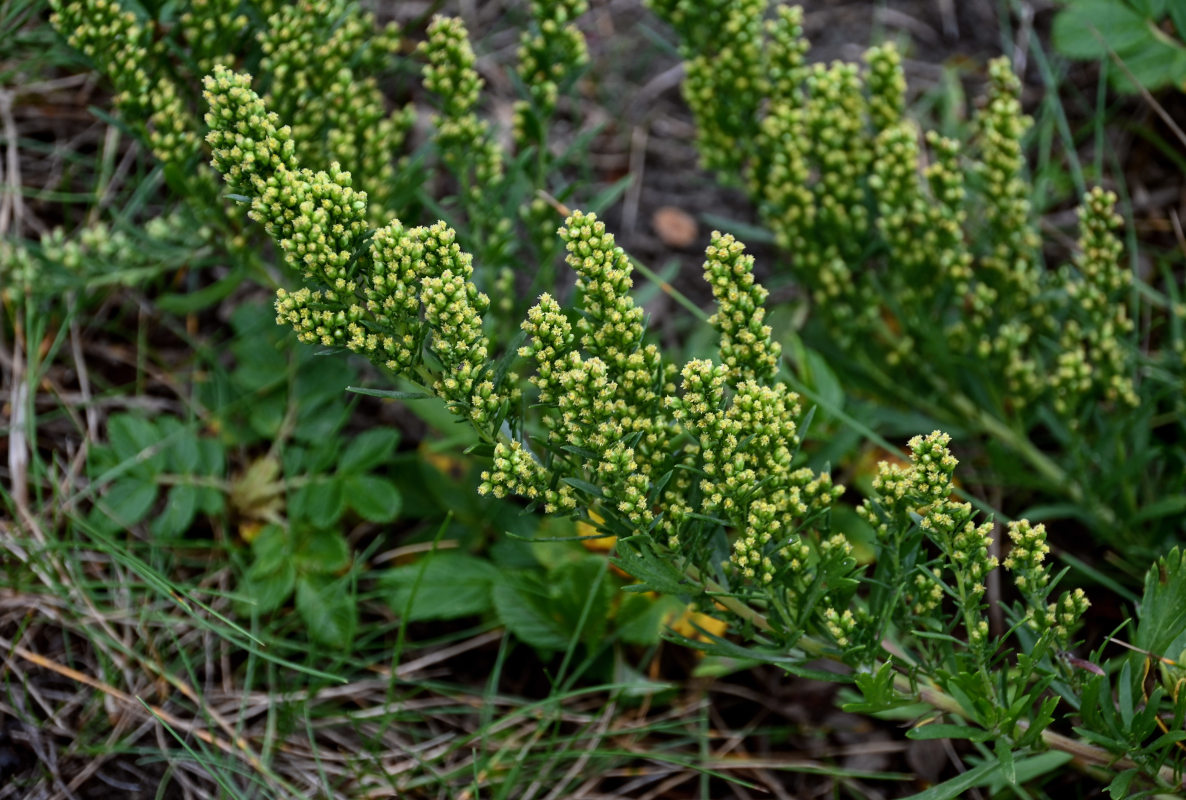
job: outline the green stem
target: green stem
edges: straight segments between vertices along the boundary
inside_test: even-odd
[[[1041,740],[1046,747],[1070,754],[1076,764],[1082,767],[1106,767],[1111,770],[1138,769],[1145,772],[1141,765],[1126,757],[1119,757],[1107,750],[1047,729],[1041,732]],[[950,695],[932,683],[917,683],[908,675],[899,673],[894,676],[894,689],[902,695],[914,698],[943,713],[974,722],[971,715]],[[713,600],[763,632],[772,632],[772,627],[766,617],[737,598],[726,593],[726,589],[711,579],[702,579],[697,568],[689,566],[684,569],[685,574],[707,592],[716,595]],[[796,640],[795,647],[812,657],[841,662],[841,655],[821,640],[808,636],[803,636]],[[1166,786],[1183,787],[1182,779],[1176,777],[1172,768],[1167,766],[1159,769],[1156,775]],[[1023,730],[1029,727],[1028,721],[1021,720],[1017,723]]]

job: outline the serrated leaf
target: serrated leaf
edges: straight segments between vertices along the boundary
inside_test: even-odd
[[[612,563],[636,579],[648,589],[667,595],[686,595],[695,588],[687,578],[666,560],[659,558],[655,553],[649,537],[641,536],[634,536],[619,540]]]
[[[293,550],[288,531],[276,524],[268,524],[259,531],[251,542],[253,561],[251,573],[261,575],[277,571],[285,564],[291,562]]]
[[[387,602],[394,612],[401,615],[406,613],[409,621],[437,620],[452,619],[486,613],[492,609],[491,588],[500,578],[500,571],[489,562],[464,553],[442,552],[429,555],[419,562],[389,570],[381,579],[381,585],[386,591]]]
[[[366,520],[378,523],[390,522],[398,516],[402,506],[402,497],[398,488],[388,480],[374,476],[354,474],[348,476],[343,480],[346,503]]]
[[[1186,559],[1182,550],[1175,547],[1152,566],[1146,575],[1143,598],[1139,608],[1138,620],[1133,641],[1134,646],[1153,655],[1174,658],[1186,648]]]
[[[164,510],[150,525],[154,537],[169,538],[183,535],[190,527],[197,509],[198,495],[197,486],[182,484],[171,487],[168,493]]]
[[[399,432],[390,428],[375,428],[361,433],[350,442],[338,462],[338,470],[342,473],[358,473],[368,471],[390,458],[399,440]]]
[[[357,611],[354,597],[343,580],[326,581],[305,575],[296,582],[296,608],[306,626],[311,639],[338,649],[347,649],[352,642],[357,624]]]

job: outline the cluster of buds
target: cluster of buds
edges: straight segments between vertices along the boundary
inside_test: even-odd
[[[1058,364],[1050,379],[1056,410],[1073,421],[1083,399],[1097,396],[1109,402],[1135,407],[1139,404],[1132,378],[1134,368],[1132,352],[1124,343],[1132,328],[1132,321],[1127,318],[1123,295],[1131,283],[1131,273],[1120,265],[1122,246],[1114,231],[1122,222],[1114,212],[1116,196],[1096,187],[1086,195],[1079,210],[1079,252],[1075,260],[1076,277],[1068,266],[1063,272],[1063,286],[1073,302],[1074,314],[1061,331]]]
[[[588,53],[585,37],[574,21],[588,10],[587,0],[532,0],[530,6],[532,25],[522,33],[519,46],[517,74],[531,97],[530,103],[522,102],[515,105],[515,141],[522,147],[530,143],[539,143],[539,137],[528,135],[532,127],[528,120],[532,111],[542,120],[549,117],[555,110],[561,89],[573,80],[588,64]]]
[[[480,201],[482,194],[491,190],[502,180],[504,169],[501,151],[486,121],[477,116],[476,110],[483,81],[476,71],[476,57],[463,22],[458,18],[436,16],[428,27],[428,39],[420,45],[419,52],[427,58],[423,70],[424,87],[438,98],[440,112],[432,118],[437,131],[437,145],[444,163],[459,179],[474,201]]]
[[[316,3],[306,0],[278,8],[257,35],[263,56],[259,67],[269,82],[266,105],[279,115],[294,121],[292,134],[302,164],[324,170],[334,161],[351,165],[359,184],[370,195],[371,223],[380,224],[402,210],[394,207],[391,193],[395,185],[394,155],[399,151],[415,117],[410,106],[389,114],[374,75],[400,50],[401,32],[395,23],[377,29],[373,15],[354,6]]]
[[[141,23],[135,12],[123,6],[119,0],[52,0],[53,24],[67,39],[70,44],[88,57],[111,82],[116,92],[115,102],[122,114],[140,130],[156,157],[188,174],[202,145],[197,121],[167,67],[165,44],[155,42],[151,30]],[[210,180],[209,172],[200,174],[201,179]]]

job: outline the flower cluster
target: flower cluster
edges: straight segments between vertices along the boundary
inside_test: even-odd
[[[308,1],[280,7],[257,35],[263,56],[259,67],[270,83],[265,100],[274,113],[294,121],[292,134],[301,163],[324,170],[334,161],[350,164],[358,182],[371,198],[371,223],[381,223],[399,212],[391,195],[395,184],[394,160],[415,118],[411,106],[389,114],[374,74],[400,50],[401,30],[393,23],[377,31],[372,15],[355,7],[319,4]]]
[[[997,567],[997,559],[989,553],[993,523],[987,520],[977,525],[971,504],[953,499],[953,475],[958,462],[949,449],[950,437],[938,430],[926,436],[915,436],[909,443],[911,457],[908,465],[882,461],[874,482],[875,498],[864,501],[859,511],[861,517],[873,525],[881,539],[910,530],[915,525],[942,555],[928,568],[920,568],[907,578],[909,585],[905,592],[903,610],[916,613],[937,607],[945,591],[955,597],[962,614],[968,642],[974,650],[988,649],[988,625],[983,603],[988,573]]]
[[[1048,602],[1051,589],[1050,567],[1045,561],[1050,549],[1046,542],[1046,531],[1043,525],[1031,525],[1026,519],[1008,523],[1008,534],[1012,548],[1002,565],[1012,573],[1014,583],[1024,600],[1021,615],[1028,627],[1040,635],[1047,634],[1056,646],[1064,649],[1068,647],[1075,633],[1083,625],[1083,616],[1090,605],[1082,588],[1064,592],[1053,602]]]
[[[587,0],[531,0],[530,7],[532,22],[531,27],[522,33],[519,45],[517,74],[530,94],[531,104],[517,104],[515,111],[516,140],[522,145],[537,139],[526,135],[528,113],[532,103],[536,113],[542,118],[547,118],[555,110],[559,94],[563,86],[573,80],[588,63],[586,39],[574,21],[588,10]]]
[[[154,41],[151,30],[142,23],[134,12],[126,8],[117,0],[52,0],[53,24],[67,39],[72,46],[85,54],[112,83],[116,92],[116,104],[124,115],[139,129],[157,157],[162,161],[188,171],[194,162],[201,142],[196,121],[168,67],[164,45]],[[210,178],[209,173],[199,173],[202,179]]]
[[[719,310],[708,320],[719,333],[721,362],[729,372],[730,381],[736,384],[746,380],[771,378],[776,371],[781,351],[779,344],[771,340],[771,327],[764,324],[765,310],[763,305],[768,292],[753,280],[753,256],[744,254],[744,245],[731,236],[714,231],[706,251],[705,278],[712,288]]]
[[[1058,364],[1050,379],[1056,410],[1072,419],[1084,399],[1096,395],[1108,401],[1135,407],[1139,403],[1133,383],[1134,368],[1132,350],[1123,343],[1132,330],[1132,321],[1127,317],[1123,294],[1131,282],[1131,273],[1120,265],[1122,246],[1114,231],[1122,221],[1113,211],[1116,199],[1113,193],[1097,188],[1088,193],[1079,209],[1080,230],[1078,255],[1075,260],[1077,277],[1066,267],[1062,273],[1063,285],[1074,305],[1074,313],[1061,330]]]
[[[424,87],[438,98],[440,113],[432,118],[437,131],[437,144],[444,162],[473,196],[473,201],[480,201],[483,193],[491,191],[502,178],[504,170],[501,151],[490,130],[488,123],[477,115],[476,109],[483,82],[476,70],[476,58],[463,22],[458,18],[435,16],[429,26],[427,40],[420,45],[419,52],[426,57],[423,73]]]

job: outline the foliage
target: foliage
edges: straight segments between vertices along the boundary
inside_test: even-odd
[[[1186,7],[1173,0],[1070,0],[1054,19],[1052,42],[1060,53],[1070,58],[1095,61],[1108,65],[1115,59],[1115,66],[1108,66],[1111,85],[1120,91],[1159,90],[1170,86],[1186,91]]]
[[[761,4],[711,3],[712,14],[692,14],[687,3],[655,3],[653,7],[677,29],[690,72],[683,91],[699,123],[702,161],[732,183],[739,177],[784,255],[783,268],[811,295],[810,321],[797,334],[829,363],[851,395],[863,392],[971,437],[982,436],[987,481],[1011,488],[1016,514],[1040,506],[1048,518],[1074,517],[1104,543],[1133,554],[1135,564],[1181,532],[1173,516],[1156,518],[1145,510],[1181,493],[1183,408],[1177,387],[1186,376],[1181,337],[1156,332],[1181,330],[1178,280],[1170,279],[1162,290],[1137,280],[1122,260],[1114,193],[1095,187],[1080,199],[1078,253],[1059,269],[1048,266],[1032,211],[1023,140],[1031,122],[1021,111],[1019,82],[1002,58],[989,65],[987,96],[974,118],[974,136],[967,144],[920,128],[904,115],[905,82],[899,53],[891,43],[868,50],[864,74],[855,64],[807,65],[799,11],[783,7],[763,26]],[[714,13],[722,35],[706,36],[699,26]]]
[[[1160,712],[1181,713],[1177,699],[1155,694],[1120,748],[1104,734],[1094,738],[1102,747],[1062,738],[1050,726],[1067,719],[1093,737],[1097,719],[1078,716],[1084,683],[1061,653],[1071,648],[1089,601],[1081,589],[1053,594],[1057,580],[1045,564],[1045,530],[1023,520],[1009,525],[1013,550],[1005,566],[1013,575],[1022,602],[1008,610],[1009,637],[991,636],[985,599],[986,575],[999,565],[989,551],[994,522],[980,519],[969,503],[953,499],[955,460],[942,433],[912,439],[910,465],[883,463],[859,517],[873,532],[876,554],[872,573],[858,567],[845,531],[835,527],[830,511],[841,491],[827,476],[802,465],[800,431],[806,420],[796,394],[776,375],[778,348],[759,311],[766,294],[753,280],[752,261],[730,236],[714,235],[704,266],[719,307],[711,322],[720,336],[720,360],[672,364],[646,337],[643,314],[631,298],[631,263],[595,216],[573,211],[559,232],[578,278],[575,304],[567,311],[546,293],[527,314],[520,356],[531,366],[529,404],[512,371],[492,367],[480,317],[489,305],[469,280],[473,262],[448,227],[406,228],[397,220],[367,235],[365,200],[342,171],[314,173],[288,156],[285,130],[242,76],[218,68],[206,81],[214,161],[287,253],[306,241],[319,244],[306,258],[305,287],[277,293],[277,319],[307,341],[344,347],[416,380],[472,426],[494,459],[479,491],[523,496],[549,512],[594,518],[602,531],[619,537],[619,564],[656,590],[731,611],[756,646],[744,655],[799,671],[821,655],[845,661],[860,675],[875,674],[851,708],[871,711],[921,701],[967,726],[971,742],[994,742],[993,767],[974,774],[1016,785],[1018,762],[1050,745],[1103,765],[1145,740]],[[991,253],[1005,282],[1027,240],[1014,156],[1004,144],[993,165],[1006,185],[989,217],[1009,239]],[[1084,214],[1086,288],[1114,262],[1109,198],[1095,192]],[[495,586],[492,599],[508,622],[541,643],[549,642],[544,600]],[[1151,759],[1125,762],[1162,789],[1172,786],[1176,753],[1158,744]],[[295,217],[280,217],[270,199],[277,193],[333,199],[303,206]],[[600,608],[609,601],[591,586],[584,609]],[[1088,384],[1081,395],[1093,402],[1108,389]],[[708,644],[706,650],[736,655],[738,646]],[[998,84],[1011,82],[997,65]],[[569,603],[552,591],[550,603]]]
[[[152,222],[144,241],[175,257],[178,241],[199,242],[231,263],[230,275],[170,302],[180,313],[209,307],[251,275],[277,289],[275,318],[308,347],[296,347],[248,305],[231,315],[230,371],[214,356],[194,391],[192,417],[113,415],[86,460],[92,506],[78,526],[106,540],[124,532],[176,550],[210,532],[229,538],[242,616],[299,619],[311,640],[348,652],[361,634],[359,582],[374,586],[402,627],[481,616],[546,655],[563,653],[557,686],[579,650],[584,671],[616,677],[621,645],[652,645],[663,635],[718,656],[844,683],[845,710],[907,719],[910,739],[962,739],[968,770],[922,796],[951,797],[977,786],[1013,790],[1074,760],[1109,778],[1112,795],[1182,790],[1182,556],[1175,549],[1149,568],[1128,656],[1103,660],[1103,643],[1080,659],[1088,595],[1049,565],[1046,527],[1022,518],[1002,524],[974,508],[963,491],[997,483],[1011,489],[1010,508],[1043,502],[1047,520],[1072,516],[1135,563],[1181,533],[1183,317],[1173,276],[1159,293],[1122,267],[1114,194],[1095,188],[1082,197],[1078,253],[1064,269],[1047,270],[1026,173],[1019,85],[1005,61],[994,62],[971,144],[921,132],[905,116],[906,86],[895,48],[873,48],[866,65],[807,66],[800,10],[754,2],[655,0],[653,6],[679,32],[704,163],[748,191],[814,306],[807,328],[789,333],[776,324],[742,243],[714,232],[703,265],[715,302],[716,357],[676,361],[653,341],[633,290],[633,263],[594,213],[571,211],[555,238],[537,188],[566,196],[546,130],[586,59],[574,18],[585,3],[533,3],[518,55],[521,89],[507,151],[483,114],[475,52],[460,21],[437,16],[414,53],[434,110],[430,144],[406,153],[416,106],[388,112],[379,78],[411,69],[401,34],[347,3],[56,3],[58,25],[110,80],[125,124],[150,147],[184,206]],[[38,245],[5,247],[13,295],[45,325],[59,289],[158,280],[179,265],[100,225],[74,242],[52,232]],[[944,432],[911,438],[908,460],[883,460],[852,511],[827,462],[846,400],[876,393],[978,442],[966,480]],[[349,351],[401,381],[397,389],[360,392],[405,401],[487,467],[469,483],[446,484],[427,454],[396,453],[400,437],[383,427],[355,432],[337,394],[359,374],[333,351]],[[431,542],[417,530],[419,557],[365,578],[366,539],[435,500],[451,509]],[[281,277],[266,272],[269,253],[219,196],[216,174],[274,244]],[[987,580],[998,569],[1013,582],[994,624]],[[577,285],[566,303],[549,270],[562,250]],[[611,562],[573,541],[594,535],[617,541]],[[538,263],[525,312],[517,270]],[[488,529],[517,535],[477,558]],[[184,89],[202,75],[206,108]],[[440,547],[454,514],[465,534]],[[119,265],[108,277],[84,271],[87,263]],[[817,415],[799,393],[811,390],[824,404]],[[676,621],[689,607],[701,613],[691,628]],[[844,663],[842,672],[820,672],[820,658]],[[713,624],[727,614],[734,637]]]

